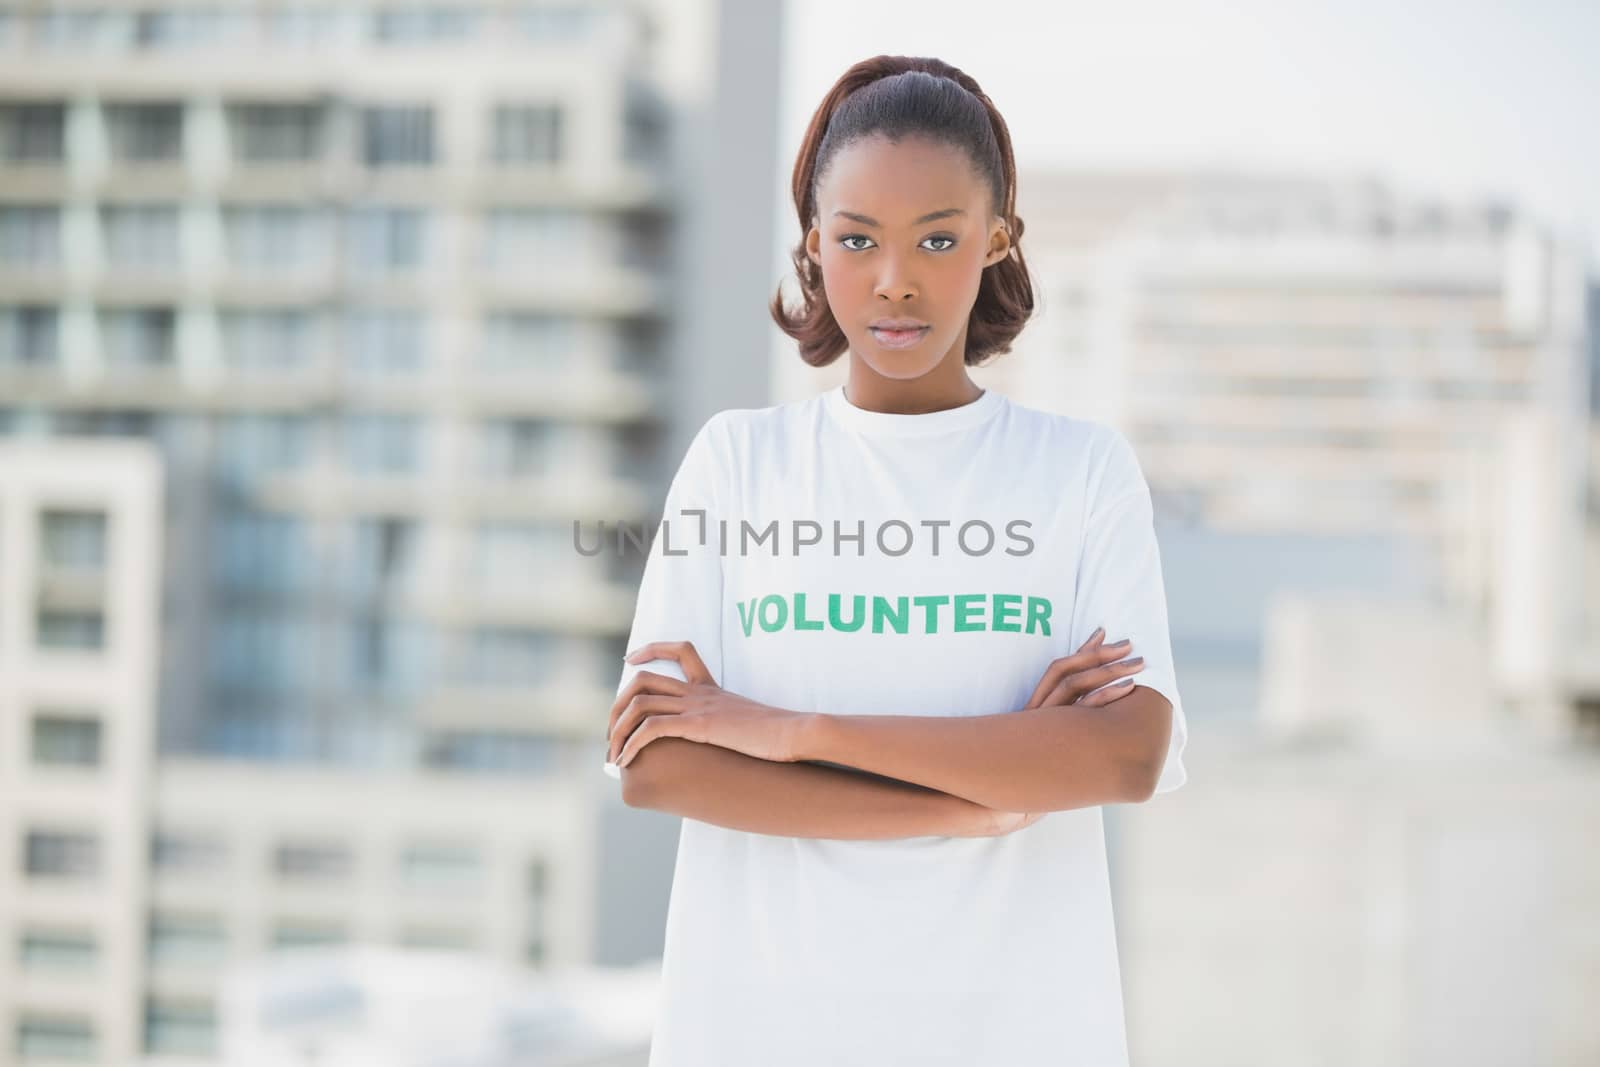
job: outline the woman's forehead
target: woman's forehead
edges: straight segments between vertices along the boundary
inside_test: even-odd
[[[924,216],[954,208],[970,213],[975,201],[986,193],[985,185],[963,152],[952,146],[919,138],[895,143],[882,138],[871,138],[842,148],[831,161],[818,187],[819,208],[826,217],[838,211],[868,217],[886,226],[914,225]]]

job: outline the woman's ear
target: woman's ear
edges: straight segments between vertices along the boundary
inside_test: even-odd
[[[814,225],[807,230],[804,243],[806,255],[812,262],[820,266],[820,243],[821,237],[819,228]]]
[[[984,266],[987,267],[1004,259],[1009,253],[1011,246],[1009,231],[1004,220],[997,218],[991,232],[988,250],[986,254]]]

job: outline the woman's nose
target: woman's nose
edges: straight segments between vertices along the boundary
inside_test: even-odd
[[[891,273],[881,279],[876,289],[876,296],[892,301],[899,301],[913,299],[917,294],[917,286],[902,274],[896,273]]]

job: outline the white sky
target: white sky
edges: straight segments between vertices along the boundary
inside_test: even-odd
[[[1119,0],[1114,4],[1049,0],[787,0],[779,182],[784,186],[806,121],[832,82],[854,61],[880,53],[934,55],[974,75],[1007,118],[1020,165],[1054,162],[1092,166],[1242,166],[1371,174],[1410,194],[1450,199],[1496,195],[1600,249],[1600,2],[1585,0],[1511,2],[1239,0],[1209,4],[1189,0]],[[785,200],[783,234],[793,226]]]

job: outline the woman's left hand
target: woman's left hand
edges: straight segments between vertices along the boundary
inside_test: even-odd
[[[647,671],[640,671],[614,702],[610,717],[608,760],[624,768],[644,746],[661,737],[675,737],[711,744],[770,761],[789,762],[799,760],[797,740],[810,715],[768,706],[722,689],[711,676],[691,642],[679,642],[656,642],[644,645],[626,657],[628,662],[646,662],[656,659],[673,659],[681,666],[687,682]]]

